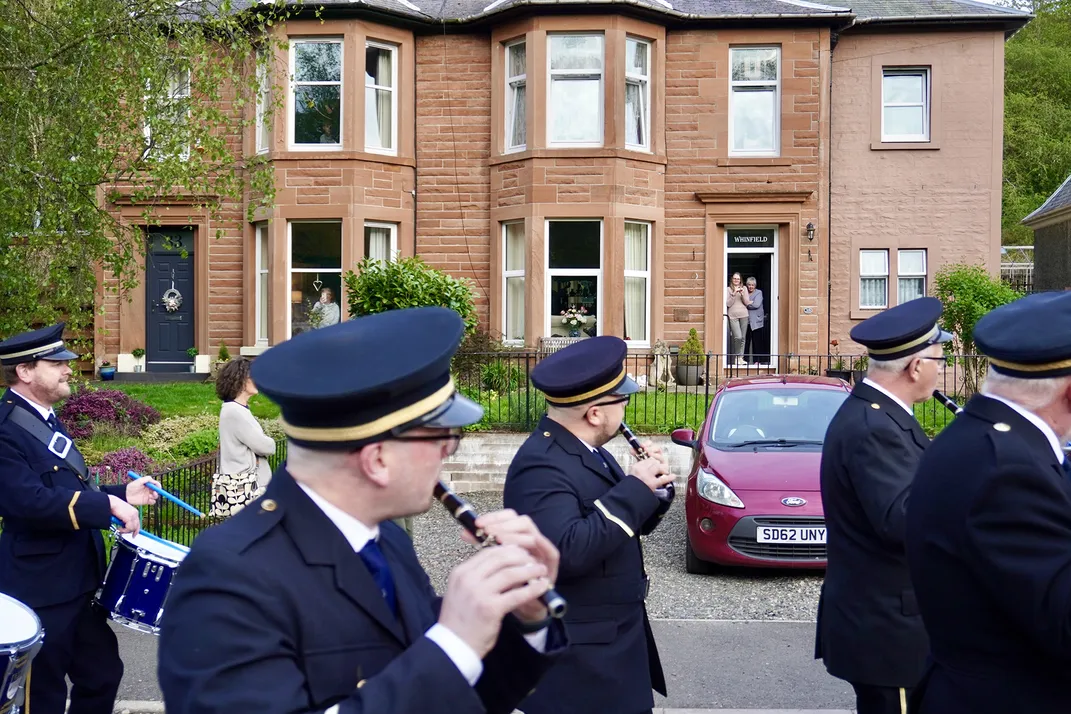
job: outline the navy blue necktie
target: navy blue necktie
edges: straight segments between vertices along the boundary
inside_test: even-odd
[[[1061,467],[1067,476],[1071,476],[1071,458],[1065,457],[1061,464]]]
[[[361,558],[367,567],[386,601],[393,615],[397,618],[397,602],[394,582],[390,573],[389,566],[384,554],[374,539],[371,539],[359,553]]]
[[[58,421],[54,413],[50,413],[46,420],[47,423],[51,429],[55,432],[59,431]]]

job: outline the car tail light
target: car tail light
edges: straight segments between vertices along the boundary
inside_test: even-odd
[[[715,474],[700,468],[697,475],[697,493],[704,499],[716,504],[736,508],[745,508],[744,502],[719,478]]]

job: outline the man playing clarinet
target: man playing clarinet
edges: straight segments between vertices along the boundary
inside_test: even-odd
[[[566,620],[571,646],[519,708],[526,714],[640,714],[653,708],[652,688],[665,695],[665,681],[644,603],[648,585],[639,537],[654,530],[669,505],[654,493],[673,481],[663,451],[649,443],[643,445],[650,458],[636,461],[626,473],[602,446],[617,435],[631,394],[639,389],[623,368],[627,344],[617,337],[601,336],[575,343],[542,360],[531,372],[532,383],[546,395],[547,413],[519,450],[508,471],[503,495],[505,507],[530,516],[561,553],[557,590],[568,602]]]
[[[480,517],[476,524],[503,545],[483,549],[451,572],[443,599],[437,598],[407,536],[392,520],[428,510],[444,459],[456,451],[462,428],[479,420],[483,409],[455,391],[449,364],[462,336],[463,324],[456,312],[443,308],[415,308],[362,317],[303,334],[269,349],[253,362],[251,376],[262,393],[280,405],[288,445],[287,464],[277,470],[265,494],[230,519],[200,534],[177,573],[162,621],[158,673],[167,711],[185,714],[294,714],[309,712],[336,714],[510,714],[566,644],[561,620],[552,620],[540,599],[557,576],[558,552],[528,519],[505,510]]]

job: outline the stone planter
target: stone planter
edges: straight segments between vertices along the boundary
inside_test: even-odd
[[[861,383],[865,376],[866,376],[867,370],[863,369],[864,370],[852,370],[852,382],[855,384]]]
[[[851,370],[826,369],[824,374],[829,377],[839,378],[847,382],[851,379],[852,374]]]
[[[702,373],[703,363],[693,364],[689,364],[678,361],[676,368],[676,380],[679,385],[686,386],[697,386]]]

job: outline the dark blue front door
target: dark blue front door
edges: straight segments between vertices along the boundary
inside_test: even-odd
[[[186,353],[194,345],[194,311],[193,234],[191,229],[149,229],[146,264],[146,336],[146,370],[156,372],[187,372],[195,360]]]

